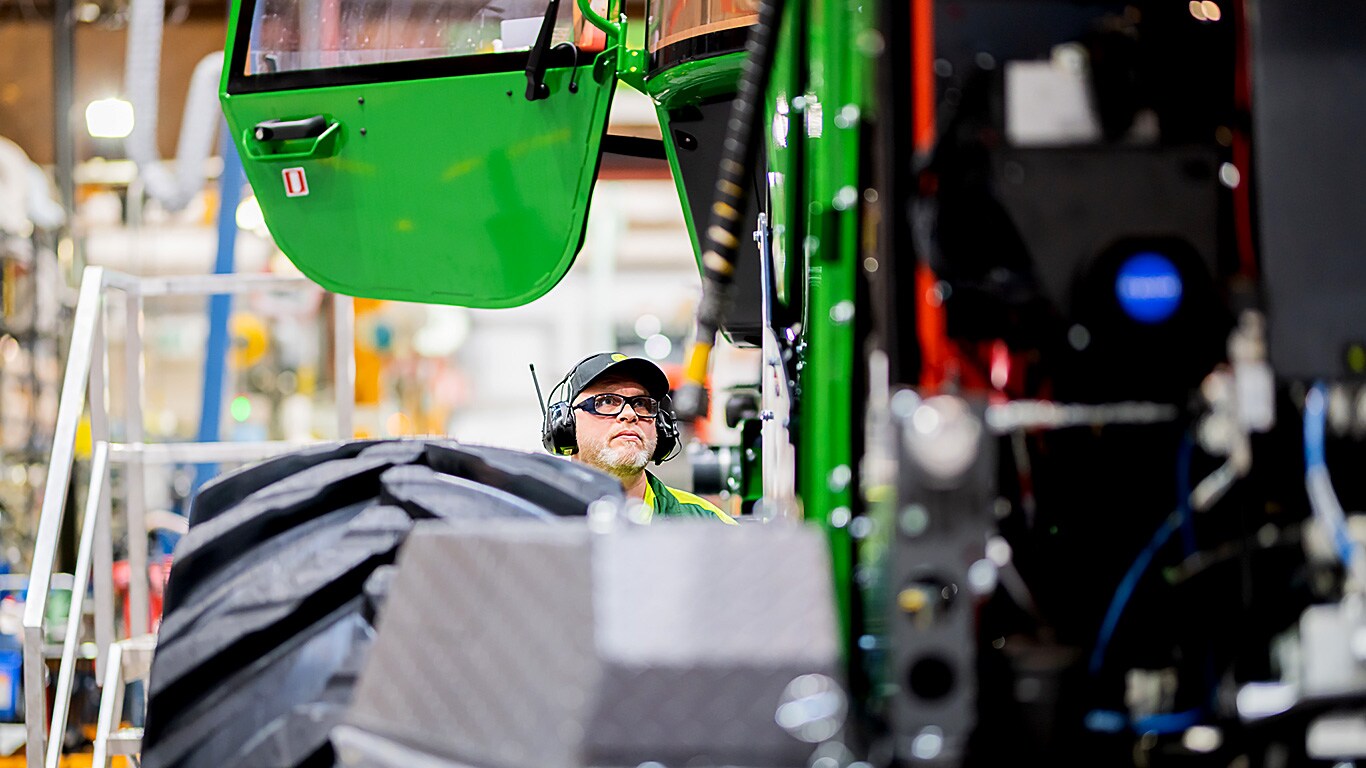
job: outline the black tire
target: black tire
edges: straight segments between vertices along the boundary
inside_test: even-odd
[[[608,477],[555,457],[447,442],[395,441],[334,444],[279,458],[220,478],[204,488],[192,506],[190,530],[178,548],[166,591],[165,611],[150,677],[141,763],[148,768],[195,766],[311,767],[335,764],[327,734],[345,711],[371,641],[396,553],[416,521],[524,518],[554,524],[559,517],[583,515],[594,500],[622,495],[619,484]]]

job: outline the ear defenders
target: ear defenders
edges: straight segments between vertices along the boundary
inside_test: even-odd
[[[573,456],[579,451],[576,430],[576,417],[571,403],[565,398],[547,404],[542,426],[542,444],[549,453],[562,456]],[[655,419],[657,434],[657,444],[650,460],[657,465],[676,456],[680,448],[679,429],[672,408],[671,398],[666,394],[661,400],[660,409]],[[557,391],[565,387],[577,370],[589,357],[579,363],[552,389],[550,397],[554,398]]]

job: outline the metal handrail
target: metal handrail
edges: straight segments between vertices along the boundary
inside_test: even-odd
[[[24,671],[28,768],[56,768],[60,762],[62,738],[68,718],[87,589],[93,581],[98,676],[119,690],[106,690],[102,698],[100,724],[105,738],[96,744],[107,748],[111,718],[117,718],[124,679],[113,619],[111,500],[108,492],[110,464],[117,461],[131,466],[126,478],[129,542],[129,626],[135,636],[149,631],[146,537],[135,534],[145,528],[142,468],[147,464],[184,461],[227,462],[259,459],[305,445],[297,442],[147,444],[142,441],[142,298],[152,296],[232,294],[277,287],[316,286],[303,278],[256,275],[222,275],[143,278],[88,266],[82,277],[39,522],[23,620]],[[51,721],[47,730],[45,619],[57,548],[74,464],[75,443],[82,409],[88,397],[94,450],[85,511]],[[110,444],[103,309],[106,289],[121,290],[128,299],[125,344],[125,408],[127,443]],[[354,323],[351,298],[333,293],[337,424],[340,437],[352,437],[354,397]]]
[[[109,768],[109,758],[115,754],[136,754],[140,752],[141,729],[119,729],[126,683],[146,678],[150,668],[149,652],[155,645],[155,635],[145,635],[116,642],[110,647],[110,660],[105,673],[102,687],[105,693],[101,698],[92,753],[92,768]]]
[[[70,700],[75,673],[76,649],[79,644],[80,624],[83,616],[85,595],[89,584],[95,539],[105,489],[109,476],[108,445],[102,442],[94,448],[90,481],[71,595],[71,599],[55,697],[56,702],[66,702]],[[69,706],[55,706],[52,714],[46,758],[47,768],[59,768],[62,742],[69,714]]]
[[[47,597],[73,463],[76,436],[94,351],[93,341],[101,307],[102,267],[88,267],[82,278],[53,441],[23,617],[23,678],[25,687],[27,746],[26,762],[29,768],[42,768],[44,763],[46,707],[46,664],[42,650]]]
[[[103,693],[97,719],[97,727],[92,759],[92,768],[105,768],[109,763],[108,744],[111,736],[116,727],[123,708],[122,644],[116,642],[110,649],[108,664],[102,683]]]

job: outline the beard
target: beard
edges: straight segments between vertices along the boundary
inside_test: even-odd
[[[590,465],[619,478],[625,478],[640,472],[648,463],[655,450],[657,443],[657,437],[646,434],[643,445],[636,447],[630,445],[610,446],[605,435],[592,438],[580,445],[580,454],[583,461]]]

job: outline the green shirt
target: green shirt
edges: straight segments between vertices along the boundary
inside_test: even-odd
[[[644,502],[652,511],[652,516],[657,515],[661,517],[695,517],[717,519],[729,525],[737,525],[736,521],[713,504],[693,494],[669,487],[650,473],[646,471],[647,485],[644,496]]]

